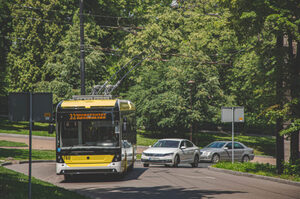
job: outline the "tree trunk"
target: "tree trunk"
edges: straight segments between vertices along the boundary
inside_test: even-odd
[[[283,36],[279,35],[278,37],[277,35],[276,50],[277,64],[275,69],[276,81],[276,104],[278,104],[280,110],[281,109],[282,109],[283,100],[284,96],[283,87],[283,74],[284,62],[282,54],[283,44]],[[278,174],[282,174],[283,173],[284,153],[284,141],[283,136],[280,136],[280,132],[283,128],[283,122],[282,118],[278,118],[276,121],[276,169]]]
[[[293,118],[300,118],[300,101],[299,103],[300,97],[300,45],[298,42],[297,47],[296,54],[294,54],[293,49],[292,38],[293,37],[289,36],[289,57],[291,65],[290,64],[291,70],[290,69],[291,75],[291,82],[290,86],[291,94],[291,98],[292,102],[296,102],[297,100],[297,103],[292,103],[291,109],[292,117]],[[290,163],[294,164],[298,158],[299,160],[299,131],[298,131],[291,133],[290,152]]]

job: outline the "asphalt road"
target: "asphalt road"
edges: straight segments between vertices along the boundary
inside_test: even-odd
[[[81,194],[98,199],[165,199],[191,199],[210,198],[235,199],[251,198],[260,199],[273,199],[300,198],[300,190],[299,186],[289,185],[265,180],[233,175],[213,171],[206,169],[209,164],[201,163],[198,168],[192,168],[188,165],[181,165],[180,168],[169,168],[161,166],[152,166],[145,168],[138,162],[133,170],[126,175],[122,180],[111,176],[100,175],[84,176],[75,177],[72,182],[65,182],[62,176],[55,175],[55,163],[34,163],[32,169],[32,175],[37,178],[67,189],[73,190]],[[5,167],[27,174],[28,172],[28,164],[13,164]]]

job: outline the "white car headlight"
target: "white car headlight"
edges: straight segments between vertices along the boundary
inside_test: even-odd
[[[173,156],[175,154],[173,153],[166,153],[168,154],[164,154],[164,156]]]
[[[148,155],[143,152],[142,153],[142,156],[146,156]]]
[[[204,155],[208,156],[213,152],[208,151],[204,151],[203,154]]]

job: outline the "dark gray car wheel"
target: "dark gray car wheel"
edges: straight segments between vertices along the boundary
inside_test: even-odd
[[[174,162],[173,167],[178,167],[178,165],[180,162],[180,160],[179,155],[176,155],[174,159]]]
[[[197,168],[198,167],[199,159],[198,155],[195,155],[194,160],[195,161],[191,164],[192,166],[193,167]]]
[[[248,155],[244,155],[242,159],[242,162],[249,162],[250,160],[249,156]]]
[[[143,166],[145,167],[149,167],[149,164],[144,163]]]
[[[214,154],[212,157],[212,163],[218,163],[220,160],[220,156],[218,154]]]

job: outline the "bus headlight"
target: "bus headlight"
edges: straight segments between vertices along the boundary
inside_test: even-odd
[[[61,155],[57,155],[57,163],[64,163],[64,161]]]
[[[113,162],[116,162],[121,161],[121,156],[118,154],[116,154],[113,159]]]

